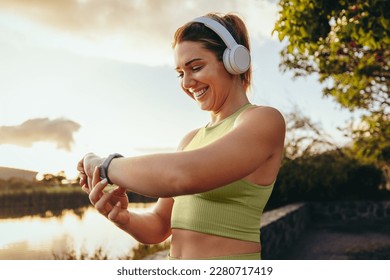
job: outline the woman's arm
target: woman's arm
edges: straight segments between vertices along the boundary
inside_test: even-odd
[[[171,213],[173,205],[173,198],[160,198],[157,202],[152,212],[146,213],[139,213],[129,212],[129,222],[123,226],[120,226],[120,228],[128,233],[132,236],[138,241],[145,244],[155,244],[160,243],[166,240],[171,234],[171,229],[170,224]]]
[[[107,185],[107,179],[99,181],[99,168],[96,168],[94,172],[94,178],[92,182],[93,186],[92,191],[88,188],[83,187],[83,190],[89,194],[89,199],[99,213],[106,217],[118,227],[131,235],[137,240],[142,243],[149,244],[155,244],[163,241],[170,236],[171,232],[170,225],[170,220],[173,203],[173,198],[167,198],[159,199],[151,213],[135,213],[128,210],[128,198],[125,189],[120,187],[104,193],[104,190]]]
[[[202,148],[190,151],[180,151],[175,153],[159,154],[136,157],[114,159],[109,166],[108,175],[111,181],[133,192],[153,197],[170,197],[187,194],[204,192],[242,178],[250,174],[276,153],[280,153],[284,145],[285,124],[282,115],[275,109],[268,107],[256,107],[241,114],[232,130],[224,136],[212,143]]]

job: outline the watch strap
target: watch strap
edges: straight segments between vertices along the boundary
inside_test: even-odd
[[[118,153],[113,153],[115,154],[111,154],[107,157],[99,168],[100,168],[100,179],[107,179],[108,184],[112,184],[112,183],[108,176],[108,168],[110,164],[113,159],[123,157],[122,155]]]

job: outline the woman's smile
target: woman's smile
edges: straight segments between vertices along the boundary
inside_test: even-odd
[[[205,88],[198,90],[190,91],[197,100],[201,99],[206,93],[208,91],[209,87],[205,87]]]

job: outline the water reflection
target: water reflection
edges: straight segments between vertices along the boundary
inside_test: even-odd
[[[0,219],[0,259],[10,259],[14,260],[29,259],[52,259],[64,256],[72,250],[77,255],[84,254],[93,255],[99,248],[110,259],[124,258],[131,253],[133,247],[138,244],[131,236],[117,228],[110,222],[103,217],[92,207],[86,207],[73,210],[64,210],[60,213],[47,210],[44,215],[27,216],[20,218],[14,218]],[[145,211],[154,205],[152,204],[133,204],[129,206],[133,211]]]

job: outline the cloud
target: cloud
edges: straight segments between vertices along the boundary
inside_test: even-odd
[[[76,122],[69,120],[60,118],[52,120],[45,118],[37,118],[28,120],[17,126],[0,126],[0,144],[12,144],[25,147],[31,147],[34,142],[51,142],[56,143],[58,149],[63,149],[67,151],[71,151],[71,145],[74,141],[73,137],[73,133],[79,130],[81,126]]]
[[[247,0],[244,5],[242,0],[211,1],[207,0],[166,0],[162,1],[150,0],[54,0],[34,0],[30,1],[20,0],[0,0],[0,10],[9,11],[32,20],[52,29],[56,29],[72,36],[77,36],[84,41],[77,46],[78,51],[82,50],[86,53],[98,53],[113,58],[117,58],[127,61],[148,64],[164,64],[172,62],[171,43],[174,31],[180,26],[192,18],[211,12],[236,12],[243,16],[248,26],[250,33],[256,40],[261,41],[266,38],[270,38],[277,12],[277,7],[275,1],[269,0]],[[70,45],[54,39],[50,43],[57,42],[65,47]]]

